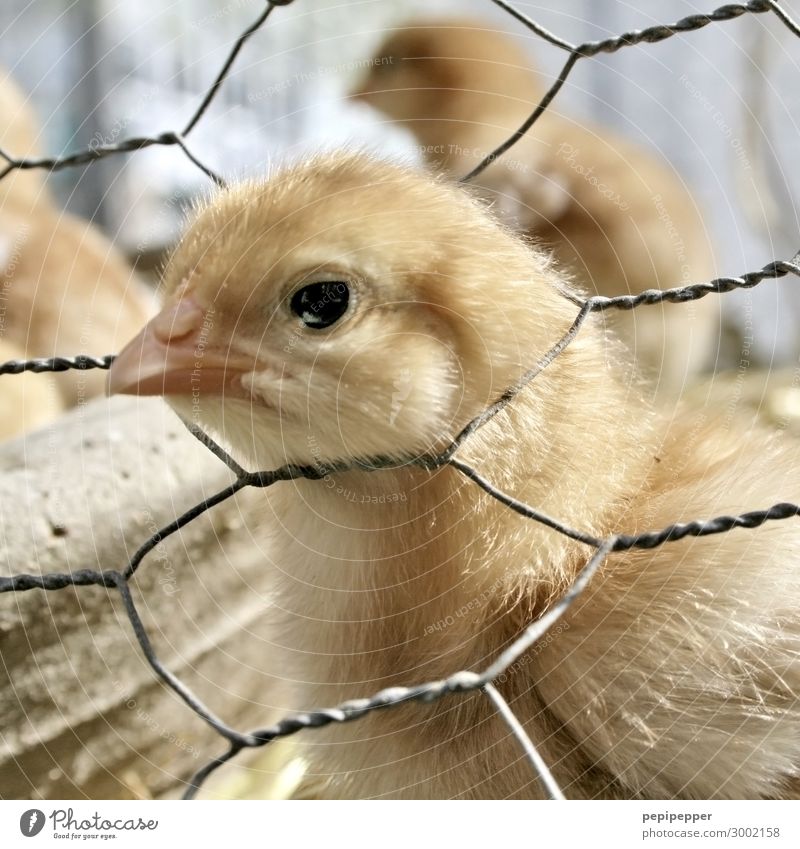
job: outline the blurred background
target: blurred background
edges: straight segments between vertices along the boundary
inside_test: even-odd
[[[800,101],[798,42],[772,14],[750,15],[656,44],[627,48],[616,54],[579,62],[551,109],[608,125],[659,152],[687,181],[705,207],[707,225],[716,238],[719,273],[730,275],[758,268],[774,258],[791,258],[800,246],[797,205],[800,176],[790,165],[800,153],[796,118]],[[182,126],[202,98],[235,39],[263,11],[261,0],[139,0],[135,4],[115,0],[6,0],[0,7],[0,59],[28,94],[43,127],[42,148],[53,156],[139,134],[153,134]],[[386,27],[417,13],[463,12],[518,34],[541,69],[554,75],[564,60],[564,52],[548,45],[487,0],[423,2],[408,0],[364,0],[344,4],[330,0],[298,0],[279,10],[246,47],[210,111],[194,131],[191,146],[200,159],[230,178],[264,171],[274,161],[312,149],[354,141],[388,154],[413,151],[413,140],[366,107],[346,102],[345,93],[354,84]],[[96,222],[145,271],[178,234],[185,206],[210,182],[176,148],[153,148],[53,175],[49,180],[65,207]],[[571,42],[598,39],[712,9],[714,2],[634,4],[612,0],[561,0],[557,3],[518,2],[516,7]],[[796,363],[800,349],[796,327],[800,314],[800,299],[791,280],[725,298],[729,333],[752,333],[750,356],[761,367]],[[799,0],[787,0],[783,6],[796,14]]]
[[[800,250],[800,173],[792,166],[800,160],[800,42],[771,14],[758,14],[579,62],[550,110],[607,126],[654,152],[680,174],[704,208],[706,229],[713,235],[719,275],[740,275]],[[81,794],[101,798],[172,794],[220,740],[155,680],[124,622],[108,614],[106,593],[50,593],[45,617],[38,593],[0,611],[4,669],[0,686],[2,795],[68,798]],[[53,156],[183,127],[204,97],[235,41],[265,8],[262,0],[4,0],[0,6],[0,63],[16,79],[39,119],[41,150]],[[156,405],[86,406],[87,397],[102,393],[102,372],[92,392],[79,384],[68,398],[43,400],[52,428],[0,452],[0,566],[8,572],[98,568],[125,562],[136,546],[180,512],[228,483],[227,470],[192,440]],[[381,155],[415,157],[416,141],[375,111],[347,99],[387,29],[417,14],[466,14],[517,36],[544,73],[555,79],[566,55],[530,32],[488,0],[299,0],[278,9],[245,47],[211,107],[188,139],[192,152],[227,179],[262,174],[276,163],[340,144],[366,145]],[[275,691],[286,673],[265,647],[263,564],[234,502],[168,540],[158,569],[144,569],[137,578],[148,625],[170,649],[169,668],[196,685],[236,727],[250,727],[286,710]],[[213,184],[175,147],[153,147],[48,176],[57,205],[91,221],[153,282],[159,263],[180,232],[185,210]],[[779,426],[800,434],[800,280],[788,277],[721,298],[726,321],[725,375],[711,392],[704,383],[696,391],[727,411],[742,401]],[[117,268],[108,248],[79,231],[62,251],[54,251],[55,234],[73,226],[57,212],[25,211],[32,271],[19,274],[19,291],[33,290],[45,306],[71,303],[63,292],[79,290],[84,300],[75,302],[75,339],[61,353],[107,354],[116,349],[112,331],[124,342],[134,334],[118,327],[123,312],[95,298],[114,280],[118,291],[132,292],[127,264]],[[713,9],[721,0],[635,4],[612,0],[559,0],[543,4],[519,1],[515,7],[572,43],[609,37]],[[289,796],[299,779],[281,766],[290,754],[271,745],[253,787],[237,772],[222,796]],[[0,357],[46,356],[54,351],[30,340],[24,325],[18,351]],[[800,0],[781,0],[787,11],[800,16]],[[62,330],[67,323],[56,308],[48,318]],[[69,425],[54,417],[76,405]],[[268,791],[262,782],[269,771],[279,776]],[[126,317],[136,329],[145,321],[136,314]],[[70,280],[55,281],[59,265]]]

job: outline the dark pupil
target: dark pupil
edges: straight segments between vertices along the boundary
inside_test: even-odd
[[[349,301],[349,289],[346,283],[338,281],[316,283],[306,286],[299,290],[292,296],[291,303],[292,312],[300,318],[310,329],[321,329],[331,326],[346,312]]]

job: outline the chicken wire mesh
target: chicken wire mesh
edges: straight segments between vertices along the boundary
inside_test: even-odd
[[[432,702],[472,691],[481,691],[505,721],[549,799],[563,798],[563,793],[520,722],[493,683],[506,672],[562,617],[611,554],[636,548],[650,549],[678,540],[728,532],[735,528],[756,528],[768,522],[800,516],[800,506],[784,502],[742,513],[673,524],[658,530],[600,538],[570,526],[499,489],[456,454],[466,441],[505,407],[573,342],[590,315],[611,310],[633,310],[664,302],[684,304],[707,296],[751,288],[766,280],[800,274],[800,253],[791,259],[773,261],[758,271],[678,287],[616,297],[567,295],[578,309],[573,325],[520,380],[466,426],[443,452],[409,459],[408,463],[429,470],[450,466],[510,510],[588,547],[587,561],[565,595],[525,629],[490,665],[480,671],[461,669],[444,679],[385,689],[368,698],[355,699],[335,706],[291,715],[275,723],[246,732],[235,729],[218,716],[163,664],[153,647],[134,600],[130,582],[150,554],[163,541],[207,511],[246,488],[264,488],[295,479],[321,480],[331,473],[354,469],[376,473],[397,465],[397,459],[362,457],[332,464],[288,465],[265,471],[248,471],[196,425],[184,422],[189,431],[236,476],[232,483],[200,502],[146,539],[122,568],[0,576],[0,593],[17,593],[36,589],[59,590],[67,587],[98,586],[118,591],[140,649],[155,674],[198,716],[227,742],[227,750],[206,762],[188,781],[184,797],[192,799],[212,772],[244,750],[259,747],[302,730],[356,720],[369,713],[411,702]],[[519,23],[568,55],[560,73],[526,121],[461,179],[470,182],[525,135],[551,103],[579,61],[637,45],[654,43],[745,15],[771,13],[793,34],[800,38],[800,27],[775,0],[759,0],[722,6],[707,14],[694,14],[670,24],[654,26],[598,41],[574,44],[549,31],[504,0],[492,0]],[[200,103],[182,129],[101,144],[65,156],[19,159],[10,151],[0,150],[0,180],[15,170],[40,169],[55,171],[95,163],[102,159],[155,146],[174,147],[210,180],[223,187],[225,180],[194,153],[189,139],[220,91],[244,45],[258,33],[278,7],[290,4],[271,2],[241,34]],[[110,368],[115,355],[83,355],[10,361],[0,365],[0,375]]]

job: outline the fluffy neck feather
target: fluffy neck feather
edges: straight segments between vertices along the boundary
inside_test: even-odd
[[[414,467],[387,471],[338,473],[322,481],[289,482],[269,494],[279,525],[272,561],[280,574],[280,603],[293,633],[286,639],[309,681],[319,686],[318,698],[327,703],[397,683],[411,684],[467,668],[479,668],[564,589],[588,556],[586,547],[508,510],[451,467],[429,472]],[[625,525],[625,504],[637,486],[644,486],[654,459],[646,409],[627,394],[610,369],[586,363],[598,340],[578,340],[563,356],[558,368],[548,369],[505,410],[477,433],[459,455],[497,486],[574,527],[599,535]],[[621,404],[640,407],[625,418],[634,424],[620,438],[618,413]]]

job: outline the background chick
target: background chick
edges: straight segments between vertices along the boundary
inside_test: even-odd
[[[33,111],[26,97],[5,69],[0,68],[0,148],[12,157],[39,157],[42,153],[39,126]],[[50,203],[51,197],[45,186],[45,172],[37,169],[12,171],[0,181],[0,207],[7,210],[9,206],[26,213],[39,202]]]
[[[109,373],[109,391],[164,395],[177,411],[216,432],[253,466],[314,465],[350,456],[406,458],[444,445],[558,340],[576,315],[545,255],[507,233],[466,191],[440,180],[353,154],[330,154],[277,174],[265,183],[247,183],[221,192],[199,210],[165,270],[165,308],[122,352]],[[779,797],[793,794],[800,757],[799,527],[794,521],[610,556],[587,599],[497,682],[569,797]],[[306,709],[482,667],[562,594],[590,555],[586,547],[506,509],[449,466],[432,472],[402,463],[389,470],[334,472],[317,481],[296,480],[266,490],[257,521],[273,528],[266,564],[273,571],[281,619],[275,626],[285,677],[297,682],[297,709]],[[593,324],[458,453],[498,486],[568,524],[600,536],[799,499],[793,455],[754,430],[742,435],[674,416],[668,428],[614,368],[615,345]],[[305,735],[306,758],[331,797],[537,797],[542,793],[521,753],[484,696],[473,694],[428,705],[409,704]]]
[[[706,229],[696,204],[678,176],[652,154],[606,129],[560,115],[557,104],[550,106],[529,133],[474,181],[493,201],[505,220],[517,229],[535,235],[570,271],[574,280],[591,294],[618,295],[712,279],[714,267]],[[533,70],[529,55],[508,35],[466,18],[420,19],[392,32],[378,49],[365,77],[353,95],[414,132],[425,160],[461,178],[526,120],[550,83]],[[671,305],[611,317],[633,347],[637,362],[658,379],[662,389],[676,391],[699,370],[713,365],[717,348],[719,317],[718,303],[697,301],[687,311]]]
[[[43,171],[12,171],[0,181],[0,274],[2,278],[3,309],[0,336],[22,358],[112,353],[153,314],[154,300],[120,252],[94,226],[58,209],[45,185]],[[33,113],[19,90],[7,76],[0,85],[0,146],[13,156],[39,155],[38,133]],[[47,404],[50,416],[21,416],[16,432],[23,432],[31,420],[43,421],[57,414],[63,406],[71,406],[103,393],[104,375],[98,371],[70,372],[56,375],[55,381],[62,398],[61,404]],[[11,376],[2,378],[0,392],[14,392],[10,381],[30,379]]]
[[[0,375],[0,396],[3,402],[0,412],[0,440],[4,440],[44,425],[64,410],[64,401],[51,375],[26,373],[17,375]],[[24,352],[8,341],[0,338],[0,362],[6,362],[17,359],[24,359]]]

